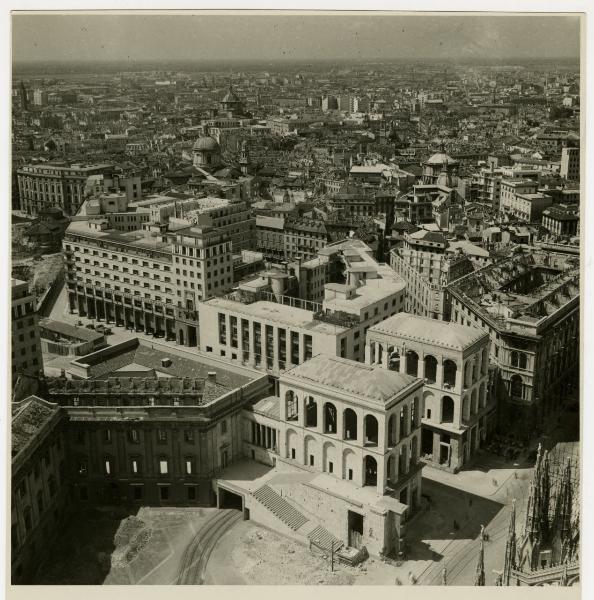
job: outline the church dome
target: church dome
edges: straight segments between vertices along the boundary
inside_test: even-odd
[[[449,157],[446,153],[440,152],[434,154],[427,160],[426,165],[444,165],[446,164],[451,165],[456,164],[459,162]]]
[[[194,151],[206,152],[211,151],[219,151],[219,145],[213,137],[209,136],[204,137],[198,138],[193,147]]]

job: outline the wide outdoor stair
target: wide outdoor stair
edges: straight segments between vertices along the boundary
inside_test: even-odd
[[[285,500],[268,485],[264,485],[252,493],[254,497],[284,523],[293,530],[296,531],[310,520]]]
[[[333,549],[336,551],[340,549],[344,544],[344,543],[333,535],[322,526],[318,526],[310,532],[307,536],[313,544],[322,549],[329,552]]]

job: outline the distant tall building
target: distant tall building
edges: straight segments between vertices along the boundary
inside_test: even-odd
[[[112,173],[114,164],[81,165],[77,164],[69,166],[65,164],[46,164],[40,163],[25,166],[17,170],[17,176],[21,211],[34,216],[43,208],[54,207],[60,207],[67,216],[75,215],[84,199],[88,176]]]
[[[48,103],[48,93],[44,90],[40,89],[36,89],[33,94],[33,104],[37,106],[46,106]]]
[[[580,181],[580,148],[566,147],[562,149],[560,175],[564,178],[571,181]]]
[[[13,386],[21,374],[37,375],[43,368],[43,364],[35,303],[35,298],[29,291],[28,282],[12,279],[12,324],[11,354]]]

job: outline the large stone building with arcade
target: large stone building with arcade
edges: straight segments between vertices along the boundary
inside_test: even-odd
[[[367,337],[366,363],[420,379],[423,383],[421,457],[429,464],[455,472],[475,457],[495,425],[495,405],[492,398],[489,376],[489,335],[482,330],[401,312],[369,329]]]

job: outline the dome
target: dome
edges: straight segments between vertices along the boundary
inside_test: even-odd
[[[198,139],[195,143],[193,147],[193,151],[202,151],[200,152],[209,151],[219,151],[219,145],[213,137],[209,136],[205,136]]]
[[[447,164],[451,165],[459,162],[449,157],[446,153],[440,152],[433,154],[427,161],[426,164],[431,165],[442,165]]]

